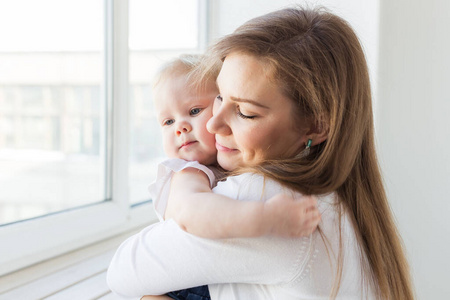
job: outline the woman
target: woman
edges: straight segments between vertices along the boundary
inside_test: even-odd
[[[123,243],[112,260],[107,281],[114,292],[129,296],[151,294],[156,295],[183,288],[208,284],[212,299],[292,299],[327,298],[358,299],[367,298],[390,299],[413,299],[413,295],[407,263],[385,194],[375,154],[370,86],[365,58],[357,37],[347,23],[335,15],[318,10],[284,9],[251,20],[217,43],[210,51],[204,74],[212,74],[219,67],[217,82],[220,93],[216,100],[213,117],[208,124],[208,130],[216,135],[219,164],[236,175],[219,184],[214,191],[241,200],[263,200],[286,188],[306,194],[316,194],[322,214],[321,228],[310,237],[293,239],[270,237],[247,239],[210,240],[198,238],[182,231],[173,220],[153,225]]]

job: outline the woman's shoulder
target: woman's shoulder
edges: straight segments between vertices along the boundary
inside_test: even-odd
[[[218,182],[216,187],[212,190],[216,193],[225,195],[232,198],[243,200],[248,200],[263,201],[279,193],[294,193],[293,191],[278,182],[259,174],[251,173],[245,173],[227,177],[226,180]]]
[[[251,184],[257,184],[255,185],[261,184],[264,180],[264,176],[260,175],[261,174],[249,173],[243,173],[241,174],[232,176],[228,176],[224,181],[221,181],[221,184],[224,184],[230,186],[234,185]]]

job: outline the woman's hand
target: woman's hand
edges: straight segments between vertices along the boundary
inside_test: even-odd
[[[314,232],[320,221],[321,217],[317,207],[317,202],[315,196],[304,196],[297,198],[287,194],[278,194],[265,202],[263,215],[267,228],[267,232],[272,235],[286,237],[298,237],[307,236]]]

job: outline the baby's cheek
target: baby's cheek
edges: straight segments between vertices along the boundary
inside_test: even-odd
[[[163,147],[164,151],[168,157],[173,158],[178,158],[178,153],[175,148],[173,143],[165,139],[163,139]]]
[[[204,140],[208,142],[208,144],[214,144],[215,146],[215,134],[210,133],[207,129],[206,126],[206,122],[202,128],[201,133],[203,140]]]

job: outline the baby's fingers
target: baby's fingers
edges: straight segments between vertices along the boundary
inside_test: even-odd
[[[318,224],[319,224],[321,219],[320,214],[317,213],[310,219],[306,221],[305,222],[303,228],[298,234],[299,237],[303,236],[307,236],[312,234],[317,228]]]
[[[304,212],[302,225],[300,225],[299,236],[306,236],[312,234],[316,229],[321,220],[321,215],[316,205],[307,205],[308,209]],[[314,198],[314,201],[308,201],[312,203],[316,202]]]
[[[303,197],[299,199],[299,203],[307,210],[316,208],[317,206],[317,200],[315,196],[303,196]]]

